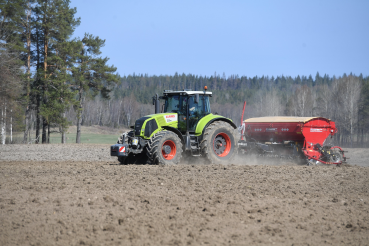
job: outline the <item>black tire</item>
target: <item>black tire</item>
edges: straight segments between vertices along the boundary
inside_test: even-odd
[[[156,164],[162,165],[177,164],[179,163],[182,156],[183,149],[182,147],[182,143],[179,137],[173,132],[164,130],[155,134],[149,141],[146,151],[149,159],[151,163]],[[164,146],[170,146],[166,147],[169,152],[167,155],[165,152]]]
[[[216,121],[208,126],[205,130],[203,139],[200,145],[202,152],[209,161],[214,164],[222,164],[231,161],[235,156],[237,152],[236,138],[235,129],[231,125],[226,122],[222,121]]]
[[[341,162],[342,164],[343,159],[342,155],[339,151],[339,149],[332,149],[332,152],[329,159],[330,162],[337,163]]]
[[[124,165],[133,164],[148,164],[148,158],[146,154],[146,153],[135,154],[130,153],[127,157],[118,157],[118,161],[122,164]]]
[[[120,164],[125,165],[129,164],[127,162],[127,157],[123,156],[119,156],[121,157],[118,157],[118,162],[119,160]]]

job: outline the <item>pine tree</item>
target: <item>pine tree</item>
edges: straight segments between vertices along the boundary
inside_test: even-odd
[[[42,69],[38,67],[37,78],[39,82],[40,95],[42,96],[42,109],[39,113],[43,116],[42,129],[42,143],[49,142],[50,128],[50,121],[53,118],[49,118],[52,114],[54,102],[51,102],[52,98],[49,98],[53,92],[49,92],[56,74],[55,73],[56,65],[49,63],[49,60],[56,56],[56,47],[59,42],[66,42],[74,31],[75,27],[79,25],[80,21],[81,20],[73,18],[76,12],[75,8],[71,9],[69,6],[70,0],[38,0],[38,4],[35,11],[38,18],[40,28],[39,29],[37,41],[41,43],[38,47],[41,51]]]
[[[103,40],[90,34],[85,34],[84,38],[80,41],[75,42],[76,47],[75,60],[75,65],[71,69],[73,75],[74,85],[72,88],[77,91],[78,105],[76,108],[77,114],[77,126],[76,143],[80,143],[84,99],[87,92],[92,92],[93,96],[99,93],[105,98],[109,98],[109,86],[118,82],[118,75],[114,74],[117,69],[113,66],[106,65],[109,59],[100,57],[101,53],[100,49],[104,46],[106,40]]]
[[[318,71],[315,77],[315,86],[322,85],[322,76],[321,78]]]
[[[52,75],[50,78],[49,90],[47,91],[48,103],[47,105],[44,104],[41,111],[43,116],[49,119],[49,125],[51,124],[58,127],[61,134],[62,134],[62,138],[61,142],[65,144],[65,132],[68,127],[69,123],[65,117],[65,113],[68,108],[72,105],[76,105],[75,95],[76,93],[70,89],[71,74],[69,71],[73,64],[73,60],[71,60],[71,55],[74,51],[73,47],[74,43],[73,41],[67,41],[63,42],[59,42],[54,46],[55,50],[55,55],[49,59],[50,64],[54,64],[52,68]]]

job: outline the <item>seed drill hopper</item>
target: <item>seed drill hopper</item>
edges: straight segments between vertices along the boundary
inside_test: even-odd
[[[337,146],[330,146],[325,144],[326,140],[329,136],[333,137],[337,130],[333,121],[322,117],[294,117],[277,116],[273,117],[267,117],[251,118],[243,121],[241,126],[242,136],[239,142],[239,146],[242,153],[255,153],[259,155],[283,158],[293,158],[306,159],[309,164],[316,164],[320,163],[327,164],[334,164],[338,165],[346,161],[343,150]]]

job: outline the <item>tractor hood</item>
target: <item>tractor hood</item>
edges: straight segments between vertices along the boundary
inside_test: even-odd
[[[158,114],[154,114],[146,116],[146,117],[155,118],[159,126],[166,126],[177,127],[178,123],[178,114],[176,113],[160,113]]]
[[[135,136],[140,136],[146,139],[150,138],[152,134],[158,131],[164,126],[168,126],[176,128],[178,127],[178,114],[176,113],[161,113],[159,114],[155,114],[149,115],[142,117],[137,120],[136,121],[134,127]]]

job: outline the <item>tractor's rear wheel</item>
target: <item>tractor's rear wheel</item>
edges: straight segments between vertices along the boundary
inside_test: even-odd
[[[178,136],[174,133],[170,131],[162,131],[155,134],[150,140],[147,146],[147,150],[146,151],[150,161],[154,164],[166,165],[171,164],[178,164],[182,156],[182,143]]]
[[[225,122],[221,121],[216,121],[208,126],[205,130],[203,140],[201,143],[201,149],[206,158],[212,163],[217,164],[221,164],[229,161],[233,159],[237,152],[236,147],[236,138],[235,129],[229,124]]]

